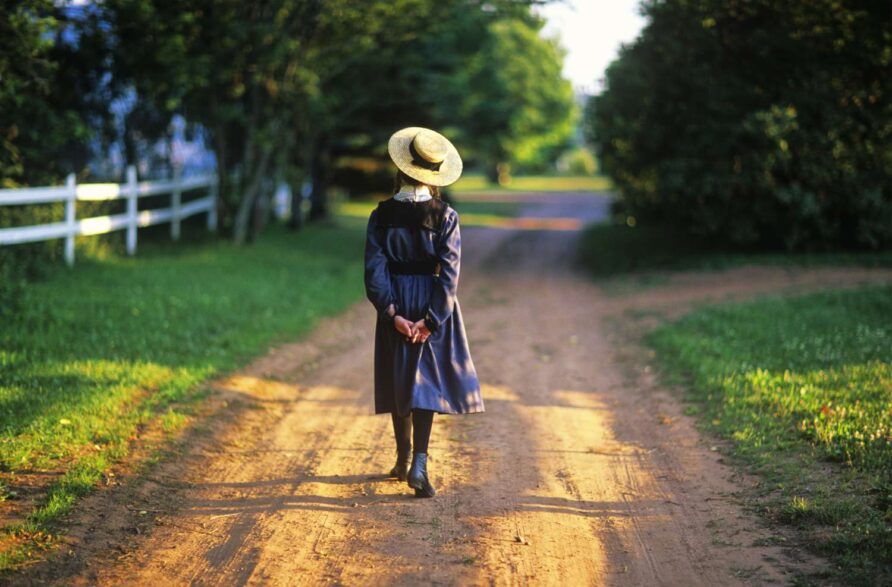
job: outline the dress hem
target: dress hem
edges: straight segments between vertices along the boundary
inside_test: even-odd
[[[480,409],[465,411],[458,411],[446,412],[435,409],[432,410],[427,408],[415,407],[414,409],[421,409],[434,412],[441,415],[461,415],[472,414],[485,413],[485,409],[482,408]],[[377,415],[392,414],[392,411],[381,411],[375,410],[373,415]]]

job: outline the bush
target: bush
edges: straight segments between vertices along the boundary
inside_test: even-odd
[[[93,88],[105,83],[104,76],[94,71],[86,73],[83,67],[93,59],[103,63],[97,55],[107,36],[104,24],[87,16],[91,12],[86,8],[70,13],[60,5],[49,0],[23,0],[4,7],[0,23],[0,126],[0,189],[27,186],[61,185],[69,172],[85,169],[97,137],[90,131],[91,124],[98,125],[112,113],[102,114],[94,107],[98,97]],[[60,263],[62,248],[58,239],[50,242],[0,247],[0,318],[16,311],[19,296],[25,283]],[[35,206],[0,207],[0,228],[57,222],[63,219],[63,205],[59,203]],[[84,25],[75,32],[74,22],[89,20],[95,28]]]
[[[892,61],[892,43],[888,31],[888,3],[871,0],[856,0],[844,3],[827,0],[727,2],[720,0],[669,0],[645,4],[649,23],[637,41],[624,49],[606,73],[606,89],[589,104],[585,129],[596,142],[602,167],[619,188],[631,213],[640,218],[666,218],[697,235],[714,237],[728,243],[787,249],[878,249],[892,245],[892,102],[888,71]]]
[[[597,161],[590,149],[584,147],[578,147],[564,153],[558,160],[556,164],[558,172],[565,174],[577,176],[588,176],[595,175],[598,170]]]

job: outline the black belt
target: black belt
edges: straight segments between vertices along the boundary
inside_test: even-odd
[[[436,261],[430,260],[423,261],[388,261],[388,268],[391,274],[427,275],[439,274],[439,265]]]

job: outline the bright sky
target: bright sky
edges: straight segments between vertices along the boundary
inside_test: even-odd
[[[567,51],[563,74],[573,83],[576,88],[591,94],[601,89],[601,80],[608,65],[616,56],[621,44],[634,40],[646,22],[638,13],[639,0],[558,0],[541,8],[539,12],[548,20],[543,32],[547,36],[559,35],[563,46]]]

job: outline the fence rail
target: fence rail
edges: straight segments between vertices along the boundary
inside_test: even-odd
[[[138,182],[135,168],[131,165],[127,170],[127,182],[123,184],[108,183],[76,184],[74,173],[69,175],[64,186],[55,186],[0,190],[0,206],[65,202],[65,221],[29,226],[0,228],[0,246],[65,238],[64,257],[67,265],[73,265],[75,256],[74,247],[76,237],[104,234],[119,230],[126,230],[126,249],[129,256],[136,253],[138,228],[169,222],[171,226],[171,238],[178,240],[181,233],[181,221],[187,217],[206,212],[208,230],[217,230],[217,178],[211,175],[156,181]],[[109,201],[125,200],[127,205],[125,213],[80,219],[76,215],[76,201]],[[140,197],[162,195],[171,194],[171,206],[139,211],[137,203]],[[207,188],[208,195],[182,204],[182,192]]]

